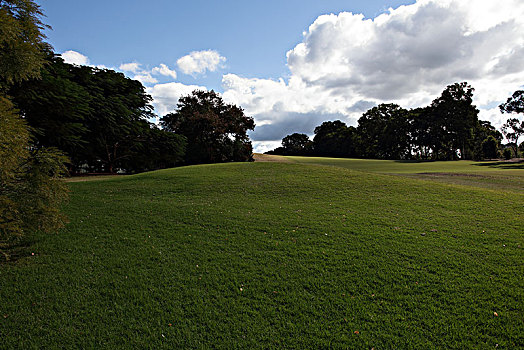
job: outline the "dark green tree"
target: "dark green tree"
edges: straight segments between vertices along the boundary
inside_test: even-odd
[[[10,93],[16,106],[34,131],[36,145],[46,147],[53,146],[62,150],[72,157],[77,153],[79,149],[89,142],[85,137],[88,130],[85,124],[86,120],[93,111],[90,106],[91,96],[86,89],[74,81],[75,73],[79,68],[73,65],[67,64],[59,57],[50,52],[45,65],[41,72],[41,77],[37,79],[31,79],[15,85],[10,89]]]
[[[334,121],[327,121],[318,126],[314,129],[313,148],[314,155],[332,157],[352,157],[356,156],[356,130],[353,126],[348,127],[345,123],[339,120]]]
[[[415,158],[420,159],[430,159],[434,154],[434,150],[441,148],[441,141],[439,137],[439,130],[433,122],[430,107],[424,107],[422,108],[417,108],[410,111],[408,115],[409,123],[409,129],[410,141],[412,152]]]
[[[357,129],[360,139],[361,150],[364,157],[383,159],[405,159],[410,158],[410,139],[409,132],[410,128],[409,124],[408,111],[395,104],[382,104],[369,110],[358,120],[358,125]]]
[[[486,159],[491,159],[498,158],[498,152],[499,144],[497,140],[494,136],[490,135],[485,139],[484,140],[481,145],[482,149],[482,158]]]
[[[436,159],[455,159],[457,155],[456,151],[460,149],[461,159],[467,159],[472,157],[467,153],[471,146],[470,144],[473,138],[473,131],[478,122],[478,109],[472,104],[473,88],[465,82],[450,85],[442,92],[441,96],[433,101],[430,107],[430,111],[432,123],[435,127],[438,134],[440,142],[435,145],[434,153]]]
[[[208,91],[194,90],[191,95],[180,98],[176,110],[164,116],[161,120],[162,127],[166,130],[187,137],[187,147],[185,159],[186,164],[209,163],[235,161],[247,161],[252,160],[252,146],[247,134],[247,130],[253,130],[255,126],[253,118],[246,116],[242,108],[235,105],[224,103],[221,96],[212,90]]]
[[[165,131],[146,121],[142,121],[142,140],[135,148],[132,154],[121,161],[120,164],[127,172],[133,172],[133,173],[158,169],[173,167],[182,162],[185,154],[186,140],[184,136]]]
[[[498,153],[499,147],[503,137],[501,133],[488,121],[483,121],[479,120],[478,124],[474,129],[474,134],[471,146],[472,147],[469,153],[471,154],[473,159],[498,158]]]
[[[284,151],[286,155],[309,155],[312,149],[312,142],[306,134],[294,133],[287,136],[282,139],[282,146]]]

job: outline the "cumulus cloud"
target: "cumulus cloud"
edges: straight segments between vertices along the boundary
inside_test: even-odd
[[[177,60],[177,64],[179,68],[183,73],[191,75],[199,74],[203,74],[207,71],[213,72],[217,70],[220,66],[220,65],[226,61],[226,58],[220,55],[217,51],[213,50],[205,50],[203,51],[194,51],[187,55],[182,57]]]
[[[296,131],[308,133],[306,129],[325,118],[340,119],[354,125],[362,112],[379,103],[393,102],[407,108],[425,106],[438,96],[446,86],[455,82],[466,81],[476,89],[474,102],[479,106],[492,106],[481,110],[480,118],[491,121],[498,128],[506,118],[494,106],[503,101],[524,83],[524,3],[520,0],[507,0],[497,3],[481,0],[420,0],[413,4],[391,9],[373,19],[366,19],[363,15],[346,12],[319,16],[304,34],[303,40],[287,53],[287,60],[291,75],[288,80],[248,79],[232,74],[223,75],[224,96],[229,102],[238,103],[254,116],[258,126],[253,135],[259,142],[273,140],[289,127]]]
[[[140,72],[140,73],[133,76],[133,79],[136,80],[140,81],[141,83],[145,85],[151,84],[155,84],[159,81],[153,77],[152,76],[150,73],[143,71],[145,72]]]
[[[158,75],[167,76],[176,79],[176,72],[170,69],[167,65],[162,63],[157,67],[152,68],[151,70],[143,69],[141,64],[137,62],[133,62],[131,63],[124,63],[119,66],[119,69],[126,72],[134,73],[133,79],[139,80],[141,82],[146,85],[151,84],[155,84],[159,81],[151,75]]]
[[[206,87],[194,85],[185,85],[180,83],[172,82],[171,83],[157,84],[151,87],[147,88],[147,93],[153,97],[153,105],[157,114],[161,116],[173,111],[176,108],[179,98],[185,96],[190,95],[193,90],[207,90]]]
[[[78,52],[72,50],[68,50],[61,54],[61,56],[64,60],[66,63],[78,65],[89,65],[89,61],[88,57]]]
[[[152,73],[155,74],[172,77],[174,79],[176,79],[177,76],[176,71],[169,69],[169,67],[168,66],[164,64],[160,64],[160,66],[159,67],[155,67],[152,69]]]
[[[136,62],[131,62],[133,63],[124,63],[119,66],[119,69],[126,72],[130,72],[137,73],[141,71],[141,67],[140,69],[141,64]]]

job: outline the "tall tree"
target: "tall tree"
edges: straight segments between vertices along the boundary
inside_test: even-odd
[[[502,132],[507,140],[510,142],[515,154],[515,157],[518,157],[518,140],[520,136],[524,135],[524,120],[521,121],[517,118],[510,118],[502,127]],[[512,96],[508,98],[506,103],[501,104],[499,107],[502,113],[520,114],[524,114],[524,90],[516,90]]]
[[[358,131],[361,141],[361,147],[364,156],[372,158],[387,159],[403,159],[410,158],[410,149],[409,126],[408,111],[395,104],[382,104],[369,110],[358,120]]]
[[[478,120],[478,109],[472,104],[473,88],[465,82],[448,85],[440,96],[431,103],[430,110],[432,121],[438,130],[440,142],[435,150],[437,159],[439,155],[440,148],[443,148],[445,158],[451,159],[456,157],[456,150],[460,150],[461,158],[466,159],[471,157],[467,152],[473,137],[473,130],[477,124]]]
[[[0,251],[24,234],[38,229],[50,231],[62,226],[65,218],[58,212],[59,205],[66,195],[66,186],[59,178],[64,170],[64,155],[53,149],[38,148],[31,144],[31,137],[25,121],[20,117],[6,93],[11,84],[39,76],[40,70],[44,64],[44,50],[48,48],[41,30],[45,27],[40,20],[41,12],[37,4],[30,0],[1,0],[0,5]]]
[[[164,129],[187,137],[187,147],[185,160],[187,164],[224,162],[233,161],[245,161],[252,160],[252,146],[247,134],[247,130],[253,130],[255,126],[253,118],[246,116],[242,108],[235,105],[224,103],[220,95],[213,91],[194,90],[191,95],[180,98],[175,111],[164,116],[160,121]]]

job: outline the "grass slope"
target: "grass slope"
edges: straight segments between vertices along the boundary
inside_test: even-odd
[[[523,304],[523,193],[435,183],[404,177],[366,173],[346,169],[298,164],[251,163],[193,166],[101,181],[71,183],[71,200],[66,209],[72,223],[57,235],[37,235],[26,249],[28,256],[11,263],[0,264],[0,349],[72,347],[89,348],[406,348],[515,348],[524,347]]]

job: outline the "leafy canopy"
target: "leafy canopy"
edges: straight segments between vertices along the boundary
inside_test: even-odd
[[[187,137],[187,147],[185,160],[187,164],[224,162],[233,161],[245,161],[252,160],[252,146],[247,134],[247,130],[253,130],[255,126],[253,118],[246,116],[242,108],[232,104],[226,104],[220,95],[212,90],[210,91],[194,90],[191,95],[180,98],[175,111],[164,116],[161,120],[161,124],[164,129]]]

